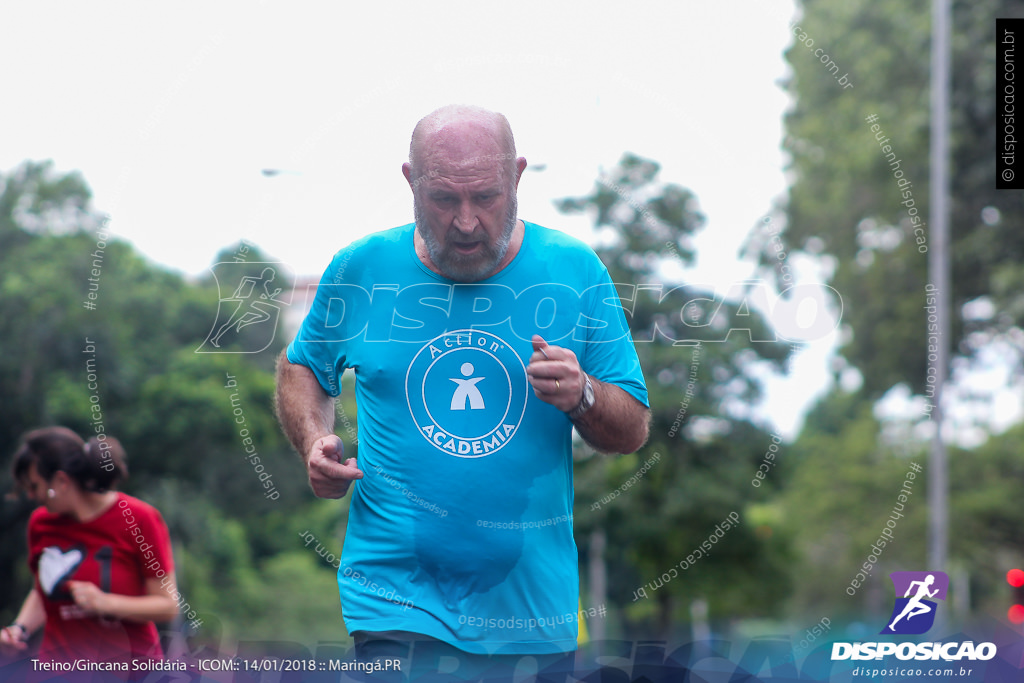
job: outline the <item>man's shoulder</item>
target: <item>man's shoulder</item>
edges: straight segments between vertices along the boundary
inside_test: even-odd
[[[383,251],[407,248],[414,228],[412,223],[371,233],[351,243],[337,252],[336,257],[350,254],[354,257],[365,252],[376,253]]]
[[[413,223],[372,233],[352,242],[336,252],[324,276],[342,277],[346,271],[352,273],[357,272],[366,266],[375,265],[379,267],[383,259],[397,259],[403,251],[411,248],[411,242],[414,225]]]
[[[561,248],[579,250],[585,252],[594,253],[592,248],[584,242],[566,233],[528,221],[523,221],[531,235],[531,239],[536,241],[537,245],[544,248],[549,247]]]
[[[563,232],[534,223],[524,221],[530,234],[528,241],[531,251],[549,263],[553,258],[570,259],[578,266],[583,263],[587,263],[600,270],[604,269],[603,264],[593,248],[581,240]]]

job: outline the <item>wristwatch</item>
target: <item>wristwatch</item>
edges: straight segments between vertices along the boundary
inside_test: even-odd
[[[595,404],[595,396],[592,382],[588,374],[586,378],[580,403],[567,413],[570,420],[576,420],[588,411]]]

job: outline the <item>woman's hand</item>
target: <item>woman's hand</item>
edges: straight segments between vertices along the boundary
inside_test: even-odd
[[[93,615],[106,616],[109,594],[105,593],[93,583],[82,581],[67,581],[67,586],[75,603],[84,610]]]
[[[28,635],[27,630],[19,624],[15,623],[0,630],[0,652],[9,656],[26,650]]]

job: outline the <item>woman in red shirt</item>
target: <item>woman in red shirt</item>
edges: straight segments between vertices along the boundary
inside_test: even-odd
[[[41,626],[44,630],[38,658],[43,661],[126,662],[131,670],[136,660],[163,658],[155,622],[171,621],[178,613],[177,591],[168,529],[158,511],[147,503],[114,490],[118,482],[127,476],[123,448],[113,437],[93,438],[87,443],[66,427],[51,427],[28,432],[15,456],[13,471],[21,487],[42,506],[34,511],[28,525],[29,563],[36,580],[14,623],[0,631],[0,646],[7,652],[26,650],[28,637]]]

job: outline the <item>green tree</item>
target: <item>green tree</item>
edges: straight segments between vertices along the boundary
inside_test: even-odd
[[[217,322],[219,301],[226,296],[210,275],[194,283],[154,265],[105,230],[105,219],[91,206],[91,193],[79,173],[58,174],[51,163],[28,162],[0,178],[0,265],[0,410],[0,449],[7,464],[21,434],[40,425],[63,424],[86,436],[100,431],[120,438],[127,452],[130,476],[123,489],[156,505],[168,522],[178,563],[179,585],[189,604],[230,636],[245,639],[275,636],[274,619],[304,626],[289,637],[337,639],[345,637],[337,601],[320,599],[313,611],[306,591],[336,592],[332,570],[304,544],[298,532],[308,530],[339,550],[346,510],[319,504],[307,486],[305,470],[280,433],[272,412],[273,362],[286,340],[279,328],[269,348],[259,353],[196,353]],[[11,620],[32,583],[25,564],[25,527],[32,505],[12,495],[0,512],[0,616]],[[255,263],[271,260],[253,246],[240,270],[263,268]],[[14,488],[6,465],[0,472],[0,486]],[[230,249],[214,259],[231,261]]]
[[[878,398],[896,384],[905,383],[917,394],[924,390],[928,360],[924,288],[928,281],[929,133],[930,4],[924,0],[895,4],[834,0],[803,4],[786,57],[794,75],[785,84],[795,104],[785,118],[785,149],[790,155],[793,180],[784,206],[786,228],[782,236],[790,252],[800,251],[824,259],[834,267],[828,282],[843,295],[845,334],[840,353],[862,373],[867,397]],[[953,2],[951,141],[951,227],[953,335],[942,343],[968,356],[985,343],[1024,321],[1022,299],[1024,236],[1017,227],[1024,218],[1024,194],[995,190],[995,56],[994,17],[1024,17],[1024,4],[1018,0],[984,0],[980,2]],[[840,87],[828,64],[822,64],[811,48],[822,49],[850,75],[854,88]],[[992,308],[966,320],[962,315],[964,304],[982,298],[992,301]],[[749,248],[767,265],[772,257],[762,236],[754,235]]]
[[[836,391],[822,399],[807,416],[804,429],[789,452],[791,477],[780,498],[787,534],[794,539],[795,561],[791,566],[791,582],[798,587],[788,605],[793,616],[821,613],[835,620],[885,619],[891,606],[890,572],[921,568],[927,554],[927,443],[913,437],[913,423],[878,417],[862,394]],[[983,616],[1001,620],[1009,603],[1004,572],[1024,563],[1024,514],[1017,503],[1017,478],[1024,473],[1024,427],[1018,426],[972,450],[950,448],[950,573],[955,577],[947,603],[953,606],[967,602],[957,592],[969,585],[969,611],[949,614],[959,623]],[[877,552],[873,548],[890,520],[895,524],[890,541]],[[912,481],[906,501],[898,499],[915,465],[923,470]]]
[[[926,553],[927,493],[925,474],[916,475],[906,503],[898,500],[912,462],[926,468],[926,452],[921,442],[912,453],[905,453],[907,443],[888,443],[880,437],[884,427],[862,395],[834,392],[818,403],[807,416],[804,429],[791,448],[789,457],[792,476],[780,498],[788,534],[794,538],[797,562],[791,565],[792,582],[800,587],[789,604],[795,616],[820,612],[836,619],[883,618],[890,595],[889,572],[919,566]],[[890,518],[896,526],[890,530],[894,540],[888,541],[881,535]],[[871,547],[881,538],[886,544],[876,552]]]
[[[770,594],[750,589],[766,580],[784,580],[785,541],[779,534],[770,539],[751,525],[750,502],[761,500],[780,483],[781,469],[760,489],[750,483],[771,441],[769,432],[754,422],[749,408],[762,393],[754,368],[768,366],[781,370],[791,346],[775,342],[770,324],[744,301],[724,301],[719,295],[665,279],[663,267],[671,258],[690,265],[695,255],[692,238],[704,223],[692,192],[678,185],[660,182],[657,163],[627,153],[611,172],[596,182],[591,194],[555,202],[562,212],[589,212],[599,235],[610,237],[597,251],[619,289],[648,387],[652,416],[650,441],[636,454],[613,459],[582,457],[576,465],[576,537],[587,561],[594,532],[600,529],[607,539],[608,600],[622,607],[625,630],[668,635],[673,624],[686,623],[692,601],[708,600],[712,619],[768,614],[785,594],[784,588]],[[732,511],[741,515],[741,524],[716,541],[712,552],[663,587],[646,589],[648,599],[636,598],[636,591],[677,566],[703,544]]]
[[[842,294],[844,324],[838,369],[852,365],[864,380],[859,392],[835,390],[808,415],[803,432],[793,446],[793,480],[783,496],[784,513],[801,559],[794,569],[796,610],[826,605],[837,614],[879,613],[885,607],[871,597],[889,591],[886,571],[922,566],[925,558],[925,487],[915,493],[913,512],[899,523],[903,539],[885,552],[866,589],[850,600],[843,595],[844,583],[863,561],[877,520],[892,503],[894,483],[911,458],[926,464],[926,443],[914,432],[914,420],[899,426],[900,438],[892,438],[893,419],[876,415],[876,401],[899,384],[919,395],[927,390],[928,344],[925,292],[929,242],[930,6],[925,0],[896,4],[828,0],[803,4],[786,57],[793,71],[786,85],[795,103],[784,121],[792,184],[783,206],[786,250],[816,257],[829,283]],[[1024,17],[1024,4],[1018,0],[952,2],[951,206],[952,336],[939,341],[953,350],[956,367],[966,367],[978,352],[1000,339],[1020,362],[1021,301],[1024,195],[995,190],[995,17]],[[1015,430],[973,450],[950,449],[950,568],[969,574],[973,596],[993,595],[995,568],[1017,553],[1016,513],[993,469],[1019,470],[1020,434]],[[822,48],[849,76],[855,87],[844,89],[811,48]],[[763,234],[753,233],[747,247],[767,269],[773,255]]]

